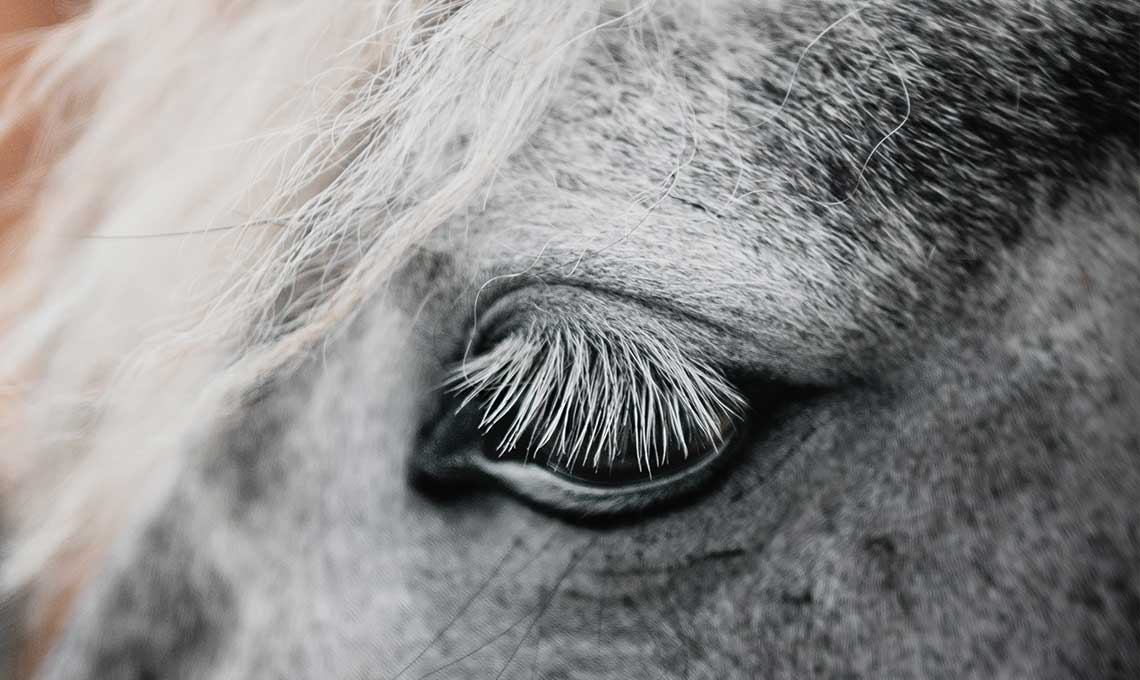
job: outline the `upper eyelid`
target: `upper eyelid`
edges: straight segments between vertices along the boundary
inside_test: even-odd
[[[712,353],[730,341],[749,344],[754,338],[743,330],[729,327],[688,307],[674,304],[666,298],[655,298],[602,284],[534,274],[528,280],[510,279],[489,288],[481,287],[474,300],[469,332],[465,335],[463,357],[479,353],[482,346],[518,328],[517,321],[525,316],[519,312],[525,307],[538,314],[562,318],[569,322],[604,324],[620,329],[623,325],[656,326],[664,334],[685,339],[686,349],[696,354]]]

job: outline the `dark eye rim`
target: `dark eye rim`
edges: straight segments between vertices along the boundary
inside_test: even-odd
[[[443,505],[459,502],[473,494],[504,494],[525,507],[568,523],[592,529],[610,530],[679,512],[721,492],[739,467],[750,465],[756,455],[763,459],[772,437],[779,437],[787,425],[816,409],[819,401],[835,393],[837,388],[792,384],[773,378],[770,374],[750,373],[734,381],[749,406],[718,454],[710,456],[698,473],[671,477],[658,487],[658,493],[645,493],[645,489],[613,494],[599,503],[599,489],[577,484],[572,495],[558,495],[551,491],[574,484],[558,477],[540,464],[499,463],[515,467],[498,470],[524,469],[546,477],[542,487],[521,487],[503,474],[493,474],[472,463],[473,457],[483,457],[476,408],[455,413],[446,401],[422,433],[422,450],[410,459],[409,480],[417,490]]]
[[[473,466],[483,481],[509,494],[523,503],[546,513],[577,521],[628,519],[637,520],[647,512],[656,512],[684,505],[714,490],[732,468],[749,439],[749,427],[742,423],[727,437],[715,453],[709,454],[692,467],[664,477],[617,486],[601,486],[587,483],[558,473],[541,464],[491,461],[477,452],[471,454],[478,457]]]
[[[750,403],[741,396],[741,410],[726,413],[719,436],[702,441],[698,436],[689,443],[687,457],[676,444],[657,465],[638,466],[634,472],[629,450],[619,453],[616,479],[607,479],[604,472],[594,475],[585,466],[562,463],[549,448],[524,446],[503,456],[497,452],[502,432],[488,431],[476,424],[486,408],[475,403],[464,403],[457,408],[449,409],[456,423],[466,423],[468,445],[462,448],[463,455],[451,457],[457,466],[524,499],[558,510],[584,515],[612,515],[644,510],[695,490],[722,468],[740,442],[746,438],[747,425],[752,416]]]
[[[538,511],[574,523],[588,523],[604,520],[607,526],[643,519],[646,512],[660,513],[684,506],[715,490],[737,463],[742,451],[748,448],[753,430],[753,416],[751,409],[737,422],[715,452],[704,456],[691,467],[656,479],[617,486],[592,485],[556,472],[540,462],[498,461],[487,458],[482,449],[484,436],[477,428],[477,408],[450,412],[445,404],[423,450],[409,469],[411,482],[417,489],[442,500],[453,500],[462,496],[459,491],[497,490]]]
[[[447,488],[449,496],[461,495],[463,491],[490,488],[507,493],[526,506],[569,520],[607,519],[607,523],[636,518],[646,511],[661,511],[684,505],[715,490],[737,463],[740,450],[748,448],[753,438],[767,430],[770,406],[782,411],[786,394],[799,388],[773,376],[730,363],[720,365],[723,377],[743,399],[743,410],[737,413],[713,453],[700,456],[700,461],[657,478],[609,484],[582,478],[544,464],[542,457],[525,463],[489,460],[484,453],[488,435],[478,427],[480,407],[457,409],[458,404],[441,384],[434,423],[426,423],[420,432],[426,451],[413,456],[409,471],[412,482],[423,490]],[[534,287],[520,281],[500,288],[485,298],[484,312],[465,337],[453,360],[442,365],[451,366],[478,356],[521,327],[518,310],[530,306]],[[586,293],[611,303],[629,304],[651,315],[662,314],[673,319],[668,310],[613,291],[562,283],[553,286],[573,294]],[[545,283],[541,292],[548,295],[553,285]],[[716,336],[718,329],[706,329]]]

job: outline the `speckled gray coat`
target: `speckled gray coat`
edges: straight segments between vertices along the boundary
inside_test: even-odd
[[[655,30],[598,32],[540,127],[465,219],[448,226],[407,271],[402,300],[373,303],[307,363],[250,395],[245,410],[185,445],[194,455],[168,500],[121,540],[45,669],[51,680],[426,678],[1140,678],[1140,216],[1140,6],[1130,0],[1003,2],[989,0],[720,2],[665,3],[652,11]],[[567,522],[509,495],[474,487],[427,495],[407,484],[408,470],[431,466],[425,440],[448,418],[434,387],[467,345],[475,293],[488,278],[522,270],[528,275],[483,290],[480,305],[504,313],[602,314],[617,327],[661,323],[691,351],[764,398],[725,478],[683,506],[607,524]],[[662,196],[633,226],[615,218],[643,195]]]

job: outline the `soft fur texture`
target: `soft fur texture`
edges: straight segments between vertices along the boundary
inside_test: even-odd
[[[1140,673],[1140,309],[1140,9],[1130,0],[877,2],[678,0],[642,3],[437,2],[145,3],[100,2],[44,49],[40,83],[70,96],[37,226],[44,226],[20,286],[4,291],[19,315],[3,360],[25,408],[13,415],[5,585],[32,626],[78,545],[107,545],[42,673],[44,678],[1133,677]],[[511,496],[472,486],[427,496],[407,485],[408,470],[431,470],[431,434],[451,422],[440,385],[511,332],[472,343],[492,317],[514,329],[571,328],[654,336],[756,396],[745,441],[723,478],[685,506],[608,524],[570,524]],[[476,426],[458,446],[480,446]]]

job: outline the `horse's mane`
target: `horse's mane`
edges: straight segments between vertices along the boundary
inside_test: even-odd
[[[431,230],[457,212],[488,181],[537,120],[580,39],[596,26],[597,3],[428,0],[151,2],[104,0],[44,36],[0,112],[0,135],[32,111],[46,123],[42,175],[28,221],[30,239],[6,277],[0,302],[0,427],[4,433],[0,457],[7,528],[0,587],[9,594],[55,577],[59,588],[74,576],[45,567],[73,562],[107,540],[126,512],[162,487],[179,465],[173,443],[242,387],[295,359],[374,292]]]

